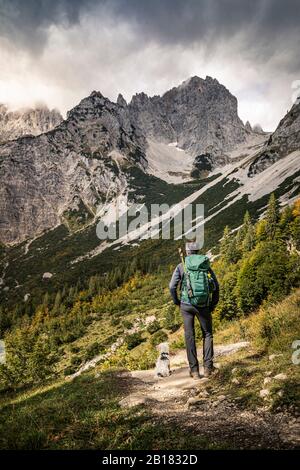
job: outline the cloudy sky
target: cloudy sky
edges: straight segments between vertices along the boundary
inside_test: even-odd
[[[57,107],[64,113],[93,90],[98,90],[114,101],[120,91],[128,101],[135,92],[144,91],[149,94],[160,94],[193,75],[215,77],[239,99],[239,115],[244,121],[249,119],[252,125],[258,122],[267,130],[274,130],[280,119],[291,106],[293,93],[300,90],[300,0],[73,0],[0,0],[0,102],[8,103],[13,108],[43,102],[52,107]]]

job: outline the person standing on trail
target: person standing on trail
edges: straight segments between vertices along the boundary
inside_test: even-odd
[[[196,380],[200,378],[195,338],[195,317],[197,317],[200,323],[203,337],[203,353],[204,377],[208,377],[216,370],[213,365],[213,343],[212,320],[212,312],[216,306],[219,300],[219,285],[216,276],[211,268],[208,257],[199,254],[199,245],[194,242],[190,243],[186,243],[186,259],[182,257],[182,261],[174,270],[169,287],[174,304],[180,306],[180,310],[183,318],[184,326],[186,350],[190,369],[190,376]],[[177,290],[179,286],[181,293],[179,300]]]

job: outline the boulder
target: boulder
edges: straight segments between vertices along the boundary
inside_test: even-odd
[[[270,395],[270,391],[267,389],[261,389],[259,393],[260,397],[265,399],[266,398]]]
[[[287,375],[283,373],[279,373],[281,374],[278,374],[275,376],[274,377],[275,380],[281,380],[283,381],[287,379]]]

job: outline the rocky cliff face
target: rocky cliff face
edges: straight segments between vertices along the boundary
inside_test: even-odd
[[[16,139],[17,138],[28,134],[33,135],[38,135],[52,129],[62,122],[63,119],[58,110],[50,110],[46,107],[39,107],[35,109],[23,109],[15,111],[11,111],[4,105],[0,103],[0,142]]]
[[[252,127],[249,121],[247,121],[245,125],[245,129],[249,132],[252,132]]]
[[[294,106],[291,109],[280,122],[277,128],[268,141],[268,145],[273,147],[277,149],[279,154],[283,156],[295,150],[299,150],[300,134],[300,103],[292,105]]]
[[[294,104],[291,109],[280,122],[274,133],[270,136],[264,149],[259,154],[252,164],[250,165],[248,174],[250,177],[264,170],[277,161],[295,151],[300,149],[300,103]]]
[[[127,165],[135,165],[145,169],[146,162],[142,149],[145,144],[144,137],[138,133],[131,124],[126,110],[104,98],[100,93],[94,92],[69,112],[67,119],[51,131],[36,137],[25,137],[0,145],[0,175],[1,179],[0,194],[0,233],[2,242],[9,243],[24,240],[54,226],[63,220],[70,225],[77,226],[88,222],[105,203],[123,191],[126,186],[126,179],[121,168]]]
[[[173,182],[184,174],[185,178],[207,176],[214,167],[230,164],[230,152],[238,146],[247,147],[249,138],[258,137],[249,125],[244,126],[237,113],[237,99],[215,79],[194,77],[181,84],[161,96],[148,97],[145,93],[136,94],[128,104],[120,94],[115,104],[96,91],[84,99],[68,113],[67,119],[59,123],[61,117],[54,112],[35,112],[27,122],[30,134],[44,132],[38,136],[28,135],[0,144],[0,242],[13,243],[28,239],[63,222],[72,231],[83,228],[102,214],[104,207],[120,195],[134,199],[134,184],[131,169],[140,169],[139,195],[147,191],[147,172],[160,178],[172,174],[173,181],[167,179],[162,183]],[[271,137],[267,146],[250,165],[249,176],[255,171],[259,171],[294,148],[299,148],[299,108],[294,107]],[[7,111],[0,107],[2,122],[8,122]],[[11,139],[15,136],[11,127],[4,140]],[[1,131],[10,127],[0,126]],[[20,126],[14,132],[22,132]]]
[[[164,142],[172,142],[176,141],[178,146],[196,157],[201,154],[208,153],[214,155],[215,159],[224,152],[231,150],[239,143],[244,142],[249,131],[244,126],[237,113],[237,100],[227,89],[216,80],[206,76],[205,80],[198,77],[192,77],[181,85],[170,90],[161,97],[157,96],[149,98],[145,93],[136,94],[129,105],[130,114],[133,120],[142,130],[147,137]]]

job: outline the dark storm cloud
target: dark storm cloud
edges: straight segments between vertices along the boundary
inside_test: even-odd
[[[217,34],[219,38],[233,34],[256,19],[262,4],[270,3],[259,0],[246,1],[236,0],[190,0],[186,1],[180,0],[169,0],[161,1],[157,0],[149,1],[128,0],[124,2],[120,1],[114,3],[118,5],[117,9],[119,14],[125,18],[135,20],[136,23],[144,33],[158,37],[166,41],[183,43],[207,38]]]
[[[17,45],[33,51],[41,50],[47,41],[47,28],[53,24],[60,24],[71,25],[79,22],[80,16],[82,11],[86,11],[98,2],[90,0],[85,1],[75,0],[0,0],[0,36],[5,38]]]
[[[142,42],[151,40],[158,43],[183,45],[195,42],[201,42],[208,47],[213,47],[221,41],[228,39],[242,31],[245,35],[245,42],[242,46],[251,50],[261,47],[258,54],[268,55],[275,51],[277,39],[289,42],[294,37],[297,44],[300,36],[299,32],[300,0],[254,0],[248,1],[232,0],[100,0],[0,0],[0,35],[27,48],[35,50],[43,47],[47,39],[47,27],[53,24],[61,24],[70,25],[78,23],[82,14],[98,14],[101,21],[101,12],[105,11],[109,13],[116,22],[123,21],[131,26],[138,34]]]
[[[64,112],[73,106],[93,89],[99,89],[112,100],[121,91],[128,101],[135,92],[144,91],[150,94],[160,94],[193,75],[213,75],[238,97],[241,117],[254,123],[259,121],[269,130],[273,129],[291,104],[292,84],[300,78],[300,29],[300,0],[0,0],[0,102],[5,102],[14,107],[29,105],[37,101],[45,101],[51,107],[56,106]]]
[[[228,40],[232,39],[242,33],[243,37],[239,45],[239,50],[251,59],[262,60],[268,59],[278,52],[278,49],[284,50],[286,55],[286,66],[292,71],[299,71],[300,63],[300,56],[294,54],[300,44],[300,28],[299,24],[300,12],[300,0],[294,0],[190,0],[158,0],[146,1],[132,0],[120,1],[113,1],[117,15],[123,19],[132,23],[144,39],[159,41],[165,44],[175,44],[188,45],[200,42],[206,49],[208,55],[213,52],[215,47]]]

